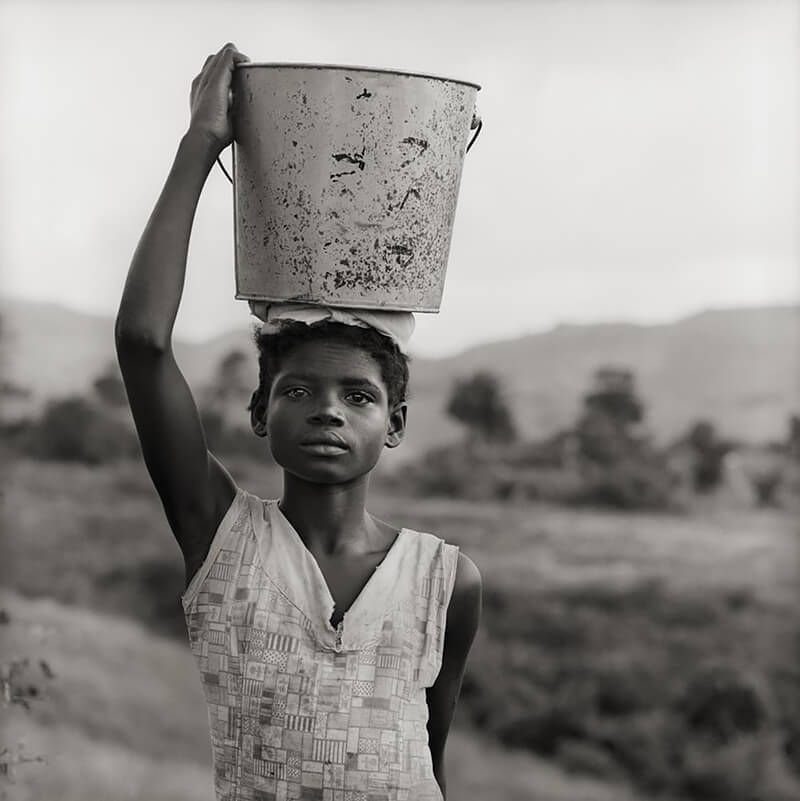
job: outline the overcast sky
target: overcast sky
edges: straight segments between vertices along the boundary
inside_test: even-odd
[[[441,356],[473,343],[542,330],[558,323],[608,320],[665,321],[705,308],[797,302],[800,295],[798,140],[800,3],[657,0],[500,3],[262,2],[4,2],[0,5],[2,123],[0,127],[0,259],[3,294],[62,302],[76,308],[114,314],[133,252],[188,121],[188,89],[206,56],[230,39],[254,61],[307,61],[403,68],[463,78],[482,84],[477,103],[485,128],[465,161],[442,313],[418,316],[415,352]],[[198,211],[177,335],[196,340],[248,323],[246,303],[234,300],[231,189],[217,170],[210,176]]]

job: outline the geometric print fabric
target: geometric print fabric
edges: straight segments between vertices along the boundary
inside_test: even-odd
[[[317,564],[272,501],[264,501],[240,489],[214,537],[207,558],[182,597],[190,644],[199,670],[208,709],[217,801],[442,801],[428,746],[426,688],[433,684],[441,664],[447,605],[452,593],[458,549],[433,535],[404,529],[383,563],[343,618],[343,626],[335,632],[329,623],[332,599]]]

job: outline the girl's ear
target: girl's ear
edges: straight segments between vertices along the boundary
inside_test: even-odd
[[[389,421],[385,443],[386,447],[393,448],[398,446],[402,441],[406,430],[407,414],[407,406],[406,402],[400,402],[394,406],[390,412]]]
[[[256,389],[251,396],[250,407],[250,413],[251,427],[254,433],[260,437],[267,437],[267,428],[266,424],[267,410],[260,389]]]

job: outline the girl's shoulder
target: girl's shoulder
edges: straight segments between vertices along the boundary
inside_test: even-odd
[[[444,539],[433,533],[407,528],[403,528],[400,533],[404,540],[401,546],[400,562],[404,569],[413,573],[420,579],[434,575],[440,574],[444,576],[446,584],[450,584],[457,570],[459,559],[459,546],[445,541]]]

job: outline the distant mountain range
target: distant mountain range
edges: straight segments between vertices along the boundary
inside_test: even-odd
[[[413,359],[408,439],[393,459],[408,458],[433,445],[455,439],[460,430],[442,411],[454,379],[480,369],[491,369],[501,378],[521,432],[528,437],[544,436],[572,423],[580,409],[581,397],[590,386],[593,372],[601,366],[625,366],[635,373],[639,393],[647,405],[646,421],[657,440],[665,441],[682,432],[694,419],[711,419],[723,434],[755,442],[784,437],[789,413],[800,413],[800,306],[706,311],[669,324],[647,326],[625,323],[559,326],[547,332],[478,346],[444,359]],[[47,399],[84,391],[113,358],[113,318],[85,314],[56,305],[0,297],[0,363],[4,392],[3,416],[7,418],[36,412]],[[175,355],[191,386],[198,389],[208,382],[222,357],[236,348],[252,355],[252,381],[256,379],[256,360],[249,325],[201,344],[175,342]],[[13,387],[30,391],[26,399],[8,391]]]

